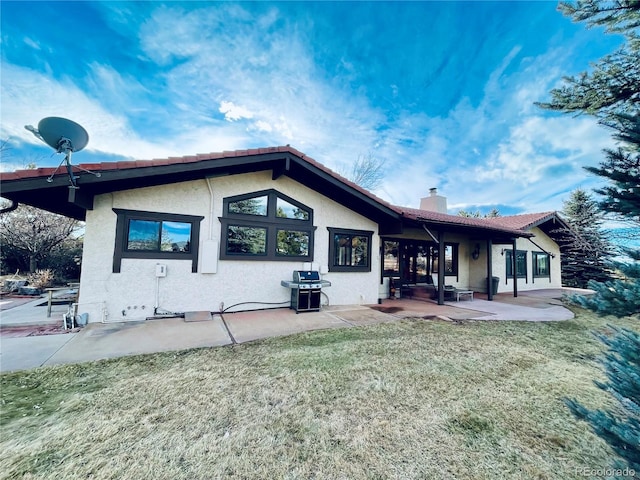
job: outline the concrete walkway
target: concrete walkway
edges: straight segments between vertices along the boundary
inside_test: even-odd
[[[0,312],[0,371],[6,372],[50,365],[76,363],[131,355],[228,345],[322,329],[345,328],[395,321],[404,318],[436,318],[454,320],[495,320],[558,321],[573,318],[572,312],[558,304],[561,291],[555,290],[536,296],[505,297],[504,302],[498,297],[492,302],[481,299],[468,300],[438,305],[430,301],[404,299],[383,301],[380,305],[327,307],[318,312],[297,313],[287,308],[212,315],[208,320],[188,322],[181,318],[171,318],[125,323],[92,323],[78,331],[51,335],[17,336],[15,332],[26,329],[31,325],[56,322],[61,325],[62,313],[66,312],[66,306],[55,306],[51,318],[46,318],[46,307],[39,306],[43,299]]]

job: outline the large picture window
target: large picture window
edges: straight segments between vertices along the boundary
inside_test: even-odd
[[[527,278],[527,251],[516,250],[516,274],[518,278]],[[513,250],[505,250],[506,270],[506,278],[513,278]]]
[[[223,238],[221,245],[221,259],[253,259],[286,261],[297,260],[304,260],[308,261],[313,259],[313,235],[315,228],[313,224],[313,210],[291,198],[275,190],[266,190],[223,199],[224,216],[220,218],[222,226]]]
[[[373,232],[346,229],[328,228],[330,240],[329,247],[329,271],[342,272],[367,271],[371,271],[371,244]]]
[[[541,252],[532,252],[533,258],[533,278],[550,278],[550,258],[549,254]]]
[[[116,231],[116,241],[114,249],[113,273],[120,273],[122,258],[175,259],[192,260],[192,272],[197,272],[198,248],[200,222],[205,217],[186,215],[118,209],[113,209],[117,216]]]

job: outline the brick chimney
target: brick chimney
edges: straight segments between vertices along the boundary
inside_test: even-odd
[[[428,197],[421,198],[420,205],[420,209],[430,211],[447,214],[447,201],[446,197],[437,194],[437,188],[430,188]]]

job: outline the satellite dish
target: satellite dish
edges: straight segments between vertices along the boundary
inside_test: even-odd
[[[71,163],[71,156],[72,152],[77,152],[85,148],[88,143],[89,137],[85,129],[79,124],[68,119],[57,117],[48,117],[41,120],[38,124],[38,130],[30,125],[24,126],[27,130],[32,132],[36,137],[43,141],[56,150],[57,153],[64,153],[65,157],[53,173],[47,180],[50,183],[60,167],[65,163],[71,184],[69,188],[78,189],[76,181],[79,178],[73,174],[73,166]],[[80,170],[94,175],[100,178],[100,173],[93,172],[79,167],[74,167]]]
[[[41,120],[38,124],[38,131],[44,142],[53,148],[59,153],[64,153],[68,150],[75,152],[79,151],[86,147],[89,137],[85,129],[77,123],[67,119],[58,117],[48,117]]]

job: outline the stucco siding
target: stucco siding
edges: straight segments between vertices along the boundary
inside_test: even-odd
[[[323,303],[337,305],[377,303],[380,265],[377,224],[326,197],[284,176],[274,181],[269,171],[216,178],[123,191],[97,196],[94,202],[94,209],[87,212],[80,295],[79,312],[89,313],[89,322],[139,320],[152,316],[157,302],[160,311],[182,312],[187,311],[218,311],[222,304],[226,310],[233,305],[243,303],[229,311],[286,306],[290,299],[290,290],[280,285],[282,279],[291,279],[293,270],[304,269],[302,261],[224,260],[218,258],[216,273],[201,273],[201,264],[196,274],[191,272],[191,261],[122,258],[120,273],[112,272],[117,217],[112,208],[203,216],[200,226],[200,249],[206,240],[216,240],[220,248],[224,248],[219,217],[223,216],[223,198],[269,189],[274,189],[313,209],[315,231],[313,263],[333,285],[325,289]],[[327,227],[364,230],[373,232],[371,248],[371,271],[358,273],[329,272],[329,234]],[[166,277],[155,277],[155,268],[158,263],[168,266]]]
[[[517,279],[517,285],[518,291],[523,291],[550,288],[558,288],[562,287],[561,276],[560,252],[557,244],[546,234],[537,227],[530,230],[535,236],[531,238],[538,246],[525,238],[519,238],[516,243],[517,250],[525,251],[527,264],[526,271],[526,278],[521,277]],[[506,278],[506,257],[503,253],[504,250],[512,250],[512,247],[508,245],[495,245],[492,252],[493,256],[492,271],[493,269],[493,276],[500,278],[498,292],[513,292],[513,278]],[[545,251],[555,255],[550,260],[550,276],[542,278],[534,278],[533,271],[533,252],[538,252],[542,253]]]

